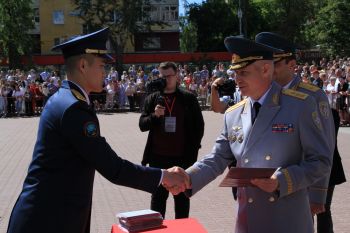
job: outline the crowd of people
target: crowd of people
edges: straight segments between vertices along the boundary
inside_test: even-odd
[[[14,70],[2,70],[0,74],[0,117],[27,116],[40,115],[42,109],[49,97],[55,93],[59,88],[64,77],[60,76],[58,71],[36,71],[33,69],[27,72],[18,69]],[[90,97],[96,111],[104,111],[122,109],[133,111],[142,111],[144,101],[149,92],[147,88],[148,84],[159,76],[159,71],[156,66],[151,69],[145,69],[141,66],[130,65],[129,69],[125,70],[120,74],[112,67],[106,74],[104,89],[101,93],[91,93]],[[339,112],[342,127],[350,124],[349,108],[350,98],[350,90],[349,86],[350,78],[350,58],[343,58],[337,57],[329,60],[323,58],[318,64],[313,61],[311,65],[307,63],[298,65],[295,69],[295,75],[301,78],[303,82],[314,84],[325,91],[328,97],[331,107]],[[234,81],[236,75],[223,63],[219,63],[209,69],[207,65],[199,66],[190,66],[189,64],[179,65],[179,86],[195,94],[202,108],[210,108],[211,96],[211,85],[217,78],[221,78]],[[221,101],[233,104],[239,102],[242,98],[239,90],[233,82],[232,93],[220,93]]]

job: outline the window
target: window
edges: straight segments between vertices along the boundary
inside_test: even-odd
[[[57,11],[53,11],[53,24],[60,25],[64,24],[64,12],[61,10],[55,10]]]
[[[143,16],[141,15],[142,17],[147,17],[147,20],[156,21],[160,21],[160,7],[152,5],[153,6],[147,6],[143,7]],[[140,20],[146,21],[145,20],[145,18],[142,18],[140,16]]]
[[[36,24],[40,23],[40,15],[39,8],[34,8],[34,21]]]
[[[151,6],[151,8],[149,14],[151,20],[154,21],[159,21],[160,19],[160,11],[159,7],[155,6]]]
[[[151,38],[146,38],[143,42],[143,49],[159,49],[161,48],[160,37],[149,37]]]
[[[60,44],[60,38],[54,38],[54,46],[55,46]]]
[[[89,33],[88,26],[87,24],[83,24],[82,27],[82,32],[84,35]]]
[[[177,21],[178,19],[178,8],[177,6],[169,5],[167,6],[163,6],[162,9],[162,20],[165,21]]]

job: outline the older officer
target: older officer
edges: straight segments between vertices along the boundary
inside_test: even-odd
[[[283,50],[283,52],[274,54],[275,67],[274,70],[274,80],[284,88],[288,88],[302,92],[312,96],[316,99],[318,111],[325,134],[328,138],[328,144],[333,154],[335,146],[335,129],[331,111],[326,94],[323,90],[316,86],[302,82],[299,78],[294,76],[294,69],[296,65],[296,47],[295,45],[279,35],[275,33],[267,32],[262,32],[256,35],[255,41],[277,49]],[[309,187],[309,195],[312,214],[317,214],[325,211],[324,205],[326,202],[327,192],[329,177],[325,177]]]
[[[153,168],[147,168],[133,164],[117,156],[100,133],[99,121],[95,113],[90,107],[88,93],[101,91],[105,73],[106,41],[108,37],[108,29],[104,29],[94,33],[77,38],[57,46],[53,49],[61,49],[64,56],[68,81],[64,81],[58,92],[49,99],[41,115],[37,139],[31,163],[21,192],[13,209],[8,228],[8,233],[86,233],[90,232],[90,221],[94,176],[96,170],[113,183],[154,193],[161,181],[168,186],[172,186],[186,180],[179,175]]]
[[[238,187],[238,208],[237,219],[235,228],[237,233],[263,233],[267,232],[302,233],[313,233],[313,224],[309,204],[307,188],[316,181],[324,176],[329,174],[331,165],[331,155],[319,116],[314,99],[306,94],[292,90],[283,90],[279,85],[272,81],[273,69],[273,51],[268,47],[240,37],[230,37],[225,39],[225,44],[229,52],[233,53],[232,66],[237,75],[236,80],[242,94],[249,97],[229,109],[225,112],[223,131],[217,139],[212,152],[187,170],[192,182],[192,195],[197,192],[223,172],[228,165],[236,158],[238,167],[255,168],[269,167],[280,168],[270,179],[255,179],[250,181],[257,187]],[[176,193],[176,189],[171,190]]]

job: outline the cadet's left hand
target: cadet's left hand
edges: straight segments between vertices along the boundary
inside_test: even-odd
[[[310,203],[310,207],[312,215],[319,214],[325,212],[325,208],[324,204],[314,203]]]
[[[252,178],[251,183],[259,188],[264,191],[267,192],[271,193],[276,191],[279,185],[279,183],[276,177],[272,176],[271,178],[265,179],[253,179]]]

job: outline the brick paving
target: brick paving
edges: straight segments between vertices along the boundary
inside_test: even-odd
[[[22,118],[0,119],[0,233],[5,233],[10,213],[20,191],[31,158],[36,135],[39,118]],[[94,191],[91,231],[93,233],[110,233],[111,226],[115,221],[115,214],[119,212],[149,208],[150,194],[124,187],[113,185],[96,172]],[[202,223],[209,233],[232,233],[236,208],[229,188],[219,188],[218,184],[223,177],[219,177],[192,198],[190,215]],[[112,113],[110,114],[99,114],[102,135],[106,137],[113,149],[122,157],[136,163],[140,163],[147,137],[147,133],[140,132],[138,125],[139,113]],[[336,187],[333,202],[333,217],[336,233],[348,233],[350,228],[350,216],[349,212],[350,206],[350,184],[346,183]],[[221,130],[222,115],[204,111],[205,124],[205,135],[202,141],[202,148],[199,154],[199,158],[211,151],[214,140]],[[350,128],[341,128],[338,137],[339,150],[343,159],[343,165],[350,180]],[[174,219],[173,199],[169,196],[166,219]]]

